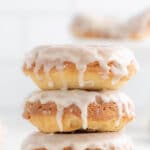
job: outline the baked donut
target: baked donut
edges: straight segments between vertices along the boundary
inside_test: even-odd
[[[79,130],[94,131],[116,131],[120,130],[129,122],[134,119],[135,115],[134,110],[134,106],[131,100],[124,94],[120,92],[116,91],[103,91],[99,92],[79,90],[72,90],[68,91],[58,90],[54,90],[50,91],[41,91],[33,92],[30,96],[26,98],[24,110],[23,117],[28,120],[34,125],[41,131],[46,133],[63,132],[71,132]]]
[[[73,22],[71,25],[71,31],[74,36],[81,38],[95,38],[118,39],[122,38],[124,36],[124,32],[121,31],[125,30],[125,29],[122,23],[119,21],[113,18],[108,18],[104,17],[100,18],[97,18],[93,16],[83,15],[78,15],[74,17]]]
[[[71,27],[71,32],[72,32],[74,36],[84,38],[97,38],[116,39],[131,39],[133,40],[144,39],[148,37],[150,37],[150,9],[149,9],[145,11],[122,22],[118,20],[120,19],[109,18],[111,17],[97,18],[92,16],[84,15],[79,15],[74,18]]]
[[[53,134],[55,135],[49,134],[45,134],[38,132],[36,133],[34,133],[27,137],[23,143],[22,146],[21,150],[133,150],[133,146],[132,142],[130,138],[124,134],[119,132],[120,133],[85,133],[87,134],[82,133],[78,134],[79,133],[71,134]]]
[[[133,39],[143,39],[147,37],[150,37],[150,9],[148,9],[139,14],[130,18],[127,22],[128,30],[130,31],[128,31],[130,34],[130,38]]]
[[[25,60],[23,67],[23,70],[25,74],[30,76],[35,83],[43,90],[56,89],[86,89],[90,90],[111,89],[118,89],[130,79],[138,70],[138,66],[134,56],[132,52],[128,49],[112,45],[90,46],[60,45],[55,45],[51,46],[41,46],[36,48],[28,54],[26,55]]]

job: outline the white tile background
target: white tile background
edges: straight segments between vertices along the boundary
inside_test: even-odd
[[[121,17],[125,17],[136,13],[144,8],[150,7],[150,0],[112,0],[114,1],[108,0],[52,0],[0,0],[0,42],[1,40],[0,49],[1,53],[0,54],[0,59],[19,59],[25,51],[35,45],[43,43],[55,43],[62,42],[60,43],[69,42],[68,33],[66,32],[68,24],[72,15],[77,12],[87,12],[100,14],[107,15],[118,15]]]
[[[23,99],[26,96],[32,91],[36,89],[36,86],[27,78],[22,74],[21,69],[22,60],[24,53],[31,49],[33,47],[40,44],[55,43],[61,43],[84,42],[72,38],[69,33],[68,28],[73,15],[78,12],[85,12],[102,15],[109,15],[114,16],[116,15],[122,18],[125,18],[135,14],[145,8],[150,7],[150,0],[0,0],[0,78],[0,116],[7,129],[6,139],[8,144],[5,145],[5,149],[8,150],[12,149],[19,150],[20,145],[23,137],[34,129],[25,121],[21,120],[21,115]],[[150,41],[145,42],[136,43],[126,42],[122,42],[120,43],[133,48],[138,59],[141,65],[141,70],[137,76],[132,80],[129,83],[124,89],[133,99],[135,101],[137,108],[137,121],[130,126],[130,131],[135,130],[132,132],[143,133],[137,136],[136,137],[139,144],[140,142],[149,140],[146,135],[150,133],[148,125],[148,120],[150,120],[150,113],[149,109],[150,101],[150,86],[149,82],[150,70],[149,66],[150,64]],[[148,142],[145,142],[145,146],[142,144],[137,146],[136,149],[149,149]],[[93,41],[98,43],[101,41]]]

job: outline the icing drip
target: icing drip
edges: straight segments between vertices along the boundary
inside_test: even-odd
[[[82,121],[82,125],[83,129],[87,129],[88,124],[87,123],[87,110],[88,108],[87,107],[83,107],[83,109],[81,115]]]
[[[57,118],[57,123],[60,131],[63,131],[62,119],[63,111],[64,110],[63,106],[59,105],[57,105],[57,111],[59,111],[59,113],[57,113],[56,120]]]
[[[84,79],[83,81],[84,73],[84,69],[83,71],[79,71],[79,86],[82,87],[84,86]]]
[[[60,89],[65,90],[67,89],[67,84],[66,80],[63,79],[65,79],[64,76],[64,72],[62,71],[60,71],[60,78],[62,82],[62,88]]]
[[[51,101],[55,103],[57,106],[57,122],[60,130],[62,131],[63,127],[62,122],[62,117],[64,109],[65,108],[73,104],[74,104],[80,108],[81,112],[82,124],[84,129],[86,129],[88,125],[87,122],[87,113],[88,105],[94,102],[95,104],[98,97],[100,97],[103,102],[106,103],[113,102],[117,104],[118,110],[118,119],[116,122],[116,126],[118,126],[120,122],[120,120],[124,114],[124,113],[129,115],[134,116],[134,106],[131,100],[124,94],[120,92],[116,91],[104,91],[98,92],[90,91],[74,90],[66,91],[55,90],[51,91],[40,91],[32,93],[26,100],[30,102],[40,101],[42,105],[43,104],[44,104]]]
[[[49,72],[54,66],[59,72],[63,71],[64,67],[64,62],[71,62],[75,64],[79,74],[78,81],[79,79],[79,84],[81,87],[84,86],[84,72],[86,71],[87,65],[94,62],[98,62],[101,67],[103,71],[103,72],[99,74],[105,78],[107,78],[109,75],[110,70],[117,78],[116,82],[120,80],[120,78],[125,76],[128,75],[128,66],[132,63],[135,68],[135,70],[138,70],[138,65],[132,52],[126,48],[120,47],[121,46],[107,45],[96,46],[92,45],[87,46],[63,45],[55,45],[51,46],[41,46],[36,48],[27,55],[26,56],[25,61],[25,65],[28,69],[32,68],[33,63],[35,65],[34,70],[35,73],[38,73],[39,69],[43,66],[44,70],[44,72]],[[62,78],[62,82],[64,86],[64,88],[68,88],[65,82]],[[109,65],[112,61],[114,65]]]
[[[122,104],[120,103],[118,103],[118,107],[121,109],[118,109],[118,120],[116,122],[116,126],[118,126],[120,122],[121,118],[123,114],[122,113]]]
[[[32,150],[36,148],[46,148],[46,150],[54,150],[52,149],[59,150],[64,150],[62,149],[66,147],[70,147],[74,150],[85,150],[90,148],[92,149],[111,150],[113,146],[113,149],[116,150],[133,150],[133,145],[131,139],[127,136],[121,133],[122,132],[112,133],[99,133],[73,134],[44,134],[39,132],[31,135],[26,139],[22,145],[22,150]]]
[[[53,87],[53,82],[49,74],[49,67],[44,67],[44,71],[46,74],[46,79],[47,77],[49,81],[48,84],[49,87]],[[41,68],[36,67],[39,69]],[[37,72],[39,71],[38,69]]]

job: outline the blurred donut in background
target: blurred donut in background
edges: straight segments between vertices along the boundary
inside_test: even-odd
[[[82,14],[74,17],[73,22],[71,26],[71,32],[72,32],[74,36],[81,38],[103,38],[110,39],[112,38],[117,39],[122,38],[123,35],[122,31],[122,27],[123,27],[121,22],[119,22],[119,20],[109,17],[103,17],[97,18],[93,16],[83,15]]]
[[[120,21],[119,19],[115,19],[110,17],[101,17],[97,18],[93,16],[83,15],[78,15],[74,17],[71,27],[71,32],[72,32],[74,36],[81,38],[95,38],[114,39],[131,39],[133,40],[144,39],[148,37],[150,37],[150,10],[148,9],[124,21]]]
[[[150,9],[146,9],[146,10],[141,13],[140,13],[137,15],[130,18],[129,19],[127,22],[127,25],[129,29],[128,28],[130,34],[130,38],[133,39],[143,39],[147,37],[150,37]]]

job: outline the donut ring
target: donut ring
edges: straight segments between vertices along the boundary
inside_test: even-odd
[[[123,34],[122,31],[123,26],[120,22],[116,21],[114,21],[114,18],[110,19],[111,18],[97,18],[92,16],[82,15],[78,15],[73,19],[73,23],[71,25],[71,31],[74,36],[81,38],[95,38],[114,39],[118,39],[122,38]]]
[[[23,142],[21,150],[49,150],[53,149],[58,150],[133,150],[133,145],[131,139],[127,136],[122,133],[100,133],[102,134],[96,133],[91,133],[83,134],[85,133],[77,134],[53,134],[55,135],[49,134],[45,134],[38,132],[33,134],[32,134]]]
[[[139,14],[131,18],[127,21],[127,24],[130,25],[129,28],[129,32],[131,33],[130,36],[131,39],[145,39],[146,37],[150,37],[150,9],[148,9]]]
[[[28,120],[34,125],[41,131],[46,133],[61,132],[69,132],[78,130],[97,131],[117,131],[121,129],[129,122],[135,118],[134,110],[134,106],[131,100],[124,94],[117,91],[103,91],[99,92],[87,91],[78,90],[66,91],[61,91],[40,91],[32,93],[26,100],[24,110],[23,117]]]
[[[150,10],[147,10],[137,15],[130,18],[126,21],[124,22],[120,22],[117,20],[114,21],[114,18],[111,19],[109,18],[106,19],[106,17],[101,19],[92,17],[93,16],[80,15],[75,17],[71,26],[71,32],[72,32],[74,36],[84,38],[97,38],[116,39],[133,39],[131,40],[145,39],[146,37],[150,37]]]
[[[56,45],[52,46],[42,46],[36,48],[26,56],[23,68],[24,73],[32,78],[32,79],[40,88],[44,90],[55,89],[86,89],[90,90],[111,89],[118,89],[130,79],[138,70],[138,66],[134,56],[131,51],[125,48],[120,47],[112,45],[92,46],[84,46],[62,45]]]

